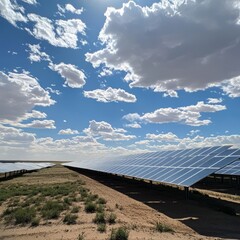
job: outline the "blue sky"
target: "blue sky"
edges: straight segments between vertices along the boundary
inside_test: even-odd
[[[240,93],[240,6],[238,1],[233,0],[211,1],[207,0],[195,1],[128,1],[106,0],[45,1],[37,0],[0,0],[0,46],[1,50],[0,67],[0,159],[13,159],[74,160],[129,153],[230,144],[240,147],[239,101]]]

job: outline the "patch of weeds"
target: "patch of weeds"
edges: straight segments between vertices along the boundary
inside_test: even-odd
[[[104,212],[104,207],[105,209],[104,205],[100,204],[97,206],[97,207],[96,211],[100,213]]]
[[[69,225],[74,224],[76,224],[76,219],[78,218],[77,215],[72,214],[68,214],[64,217],[63,222]]]
[[[123,210],[123,207],[120,205],[116,203],[115,206],[117,209],[122,210]]]
[[[89,203],[86,203],[85,207],[85,211],[88,213],[92,213],[96,212],[97,207],[95,203],[91,202],[87,202]]]
[[[111,212],[107,219],[108,223],[111,224],[115,224],[116,222],[116,217],[117,219],[116,214],[112,213]]]
[[[64,199],[64,203],[68,205],[71,205],[72,201],[70,198],[66,197]]]
[[[159,222],[156,222],[155,227],[155,229],[159,232],[174,232],[172,228],[166,225]]]
[[[26,224],[32,222],[32,221],[35,217],[36,216],[36,212],[34,208],[30,208],[26,207],[28,208],[18,208],[12,213],[15,220],[15,224]]]
[[[106,232],[106,224],[104,223],[100,223],[102,224],[98,224],[97,229],[97,231],[102,232],[100,233]]]
[[[88,194],[88,195],[85,199],[85,203],[92,202],[98,199],[98,195],[96,194],[90,194],[92,193]]]
[[[77,240],[84,240],[85,239],[85,235],[84,237],[85,233],[83,232],[80,234],[79,235]]]
[[[32,219],[31,226],[33,227],[35,227],[39,226],[40,220],[39,218],[36,218]]]
[[[78,213],[80,208],[79,206],[74,206],[71,211],[71,213]]]
[[[112,229],[111,233],[110,238],[109,240],[128,240],[129,232],[125,227],[120,227],[117,229]]]
[[[97,202],[99,204],[106,204],[107,201],[103,198],[99,198]]]
[[[64,208],[62,204],[56,201],[52,201],[50,200],[46,202],[44,206],[43,206],[41,211],[43,218],[48,219],[57,219],[62,211],[64,210]]]
[[[105,223],[106,222],[105,215],[104,213],[96,213],[96,215],[94,219],[93,220],[94,223],[98,224]]]

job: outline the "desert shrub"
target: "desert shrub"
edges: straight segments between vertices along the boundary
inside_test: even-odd
[[[15,220],[15,224],[26,224],[31,222],[36,215],[36,212],[34,208],[18,208],[12,213]]]
[[[103,213],[96,213],[96,215],[94,219],[93,218],[93,222],[98,224],[103,223],[107,222],[106,221],[105,218],[105,214]]]
[[[158,232],[173,232],[173,229],[170,227],[166,225],[159,222],[156,222],[156,223],[155,227]]]
[[[87,202],[89,203],[86,203],[85,207],[85,211],[88,213],[92,213],[96,212],[97,207],[95,203],[91,202]]]
[[[70,205],[71,205],[72,201],[70,198],[66,197],[63,199],[65,204]]]
[[[74,206],[71,211],[71,213],[78,213],[80,208],[79,206]]]
[[[108,223],[111,224],[115,224],[116,222],[116,217],[117,219],[116,214],[112,213],[111,212],[107,219]]]
[[[72,224],[76,224],[77,215],[72,214],[68,214],[64,217],[63,222],[69,225]]]
[[[96,194],[92,195],[94,194],[88,194],[88,195],[85,199],[85,203],[92,202],[98,199],[98,195]]]
[[[38,218],[34,218],[33,220],[32,218],[31,226],[34,227],[38,226],[40,222],[40,219]]]
[[[98,231],[102,233],[102,232],[106,232],[106,224],[104,223],[100,223],[99,225],[98,223],[97,231]]]
[[[128,240],[129,233],[125,227],[120,227],[117,229],[112,229],[110,237],[110,240]]]
[[[96,206],[98,207],[97,208],[96,211],[100,213],[104,212],[105,207],[103,206],[105,205],[100,204]]]
[[[84,233],[83,231],[80,235],[79,233],[78,240],[84,240],[85,239],[84,234]]]
[[[99,198],[97,202],[99,204],[106,204],[107,201],[103,198]]]
[[[56,201],[50,201],[52,200],[48,201],[47,201],[45,205],[42,208],[41,213],[42,211],[42,216],[46,219],[56,219],[58,218],[60,214],[64,209],[62,204]]]

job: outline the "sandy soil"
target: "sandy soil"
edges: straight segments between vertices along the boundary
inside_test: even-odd
[[[79,178],[85,181],[87,187],[93,193],[105,198],[107,201],[106,207],[108,212],[113,211],[117,216],[117,223],[112,226],[107,226],[107,233],[98,233],[96,225],[91,222],[95,214],[87,214],[80,211],[77,225],[66,225],[60,220],[51,222],[51,224],[34,227],[6,226],[1,220],[0,227],[0,239],[29,240],[35,239],[58,240],[62,239],[77,240],[79,235],[84,235],[84,239],[94,240],[95,239],[109,239],[111,229],[120,226],[126,226],[129,230],[129,240],[167,240],[179,239],[181,240],[220,239],[218,234],[214,234],[214,231],[229,231],[235,233],[231,236],[237,236],[236,230],[240,226],[239,221],[239,217],[234,217],[223,214],[183,199],[182,197],[169,195],[164,192],[146,187],[117,178],[91,174],[81,174],[59,166],[42,170],[9,180],[0,182],[0,187],[6,184],[20,183],[23,184],[46,184],[73,181],[77,181]],[[156,222],[164,223],[174,229],[174,233],[160,233],[156,231],[154,227]],[[195,225],[202,225],[202,229],[207,228],[205,231],[200,231]],[[198,221],[202,216],[207,216],[204,221]],[[210,232],[213,234],[208,234],[200,235],[199,232],[204,233]],[[4,206],[0,206],[0,213],[4,210]],[[185,213],[181,215],[180,210]],[[225,238],[224,234],[219,235]],[[215,228],[211,224],[216,224]],[[222,221],[225,217],[225,223]],[[240,239],[240,233],[238,238],[234,239]],[[195,224],[189,224],[190,222]]]

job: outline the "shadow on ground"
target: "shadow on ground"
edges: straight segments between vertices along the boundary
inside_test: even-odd
[[[163,213],[171,218],[178,220],[188,226],[201,235],[231,239],[240,239],[240,216],[232,216],[207,206],[203,202],[194,200],[186,200],[184,191],[181,190],[160,185],[157,186],[142,182],[117,176],[89,171],[72,169],[85,175],[134,199],[141,202],[162,213]],[[240,204],[227,202],[223,202],[233,208],[238,212],[240,211]]]

